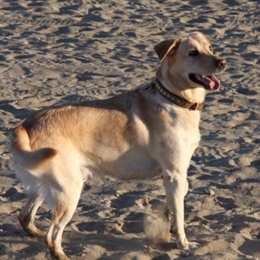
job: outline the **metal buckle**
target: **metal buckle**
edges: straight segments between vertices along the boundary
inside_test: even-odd
[[[198,103],[194,103],[190,108],[190,110],[199,110],[200,106],[200,104]]]

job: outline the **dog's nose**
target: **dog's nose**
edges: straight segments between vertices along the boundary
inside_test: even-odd
[[[223,70],[226,66],[226,60],[219,58],[217,60],[216,58],[216,63],[217,67],[219,70]]]

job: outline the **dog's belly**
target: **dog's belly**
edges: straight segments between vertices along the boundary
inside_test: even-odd
[[[161,169],[158,163],[148,154],[141,150],[128,150],[127,152],[123,153],[114,160],[107,160],[104,158],[96,160],[94,158],[90,159],[91,163],[89,168],[92,174],[97,173],[100,175],[108,175],[120,179],[144,179],[151,178],[157,176],[161,174]]]

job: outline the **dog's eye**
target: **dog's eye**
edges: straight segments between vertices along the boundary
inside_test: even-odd
[[[212,46],[209,46],[209,50],[213,53],[213,49]]]
[[[199,51],[195,49],[188,52],[190,53],[187,55],[192,56],[198,56],[199,55]]]

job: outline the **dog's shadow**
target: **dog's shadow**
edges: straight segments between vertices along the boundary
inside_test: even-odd
[[[25,108],[19,108],[15,105],[15,101],[9,100],[3,100],[1,101],[0,102],[0,110],[1,110],[8,113],[12,114],[15,118],[20,120],[25,118],[29,116],[33,111],[33,110]]]

